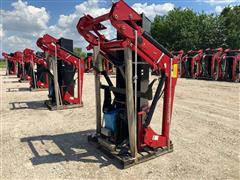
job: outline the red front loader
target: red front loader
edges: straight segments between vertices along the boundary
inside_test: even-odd
[[[201,60],[203,56],[203,50],[189,50],[185,56],[184,56],[182,61],[185,62],[185,67],[186,71],[182,74],[182,77],[191,78],[195,79],[200,76],[201,76],[202,72],[201,64]]]

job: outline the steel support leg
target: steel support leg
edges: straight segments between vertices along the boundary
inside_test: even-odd
[[[95,79],[95,95],[96,101],[95,99],[96,103],[96,131],[99,135],[101,132],[101,101],[100,84],[100,75],[95,69],[94,73]],[[99,52],[100,51],[100,47],[98,46],[94,46],[93,53],[93,62],[95,67],[99,68],[99,63],[101,60],[101,56]]]
[[[131,154],[133,158],[136,158],[137,154],[137,149],[136,132],[136,125],[137,125],[135,112],[134,111],[134,106],[133,87],[133,82],[132,63],[132,52],[130,48],[125,48],[124,50],[125,68],[126,89],[126,103],[127,111],[128,123],[129,137],[129,141]]]
[[[5,60],[6,64],[6,75],[9,75],[9,69],[8,64],[8,60]]]
[[[57,109],[59,109],[60,105],[59,98],[59,93],[58,78],[58,73],[57,60],[53,59],[52,60],[52,65],[54,80],[54,88],[55,92],[53,93],[55,93],[55,97]]]

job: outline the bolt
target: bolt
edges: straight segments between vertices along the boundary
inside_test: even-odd
[[[123,30],[125,30],[125,26],[121,26],[121,30],[125,31]]]
[[[130,21],[133,17],[133,16],[130,12],[129,17]]]

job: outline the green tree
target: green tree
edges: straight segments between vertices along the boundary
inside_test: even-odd
[[[224,33],[224,27],[220,20],[219,20],[218,16],[214,16],[213,14],[208,15],[204,13],[202,13],[198,15],[198,32],[199,40],[197,45],[198,49],[214,48],[221,47],[225,47],[226,45],[226,36]]]
[[[81,48],[77,48],[79,47],[75,48],[74,49],[74,54],[79,57],[84,58],[86,58],[87,54],[81,50],[83,49]]]
[[[217,16],[213,14],[197,13],[189,9],[183,9],[178,8],[171,11],[165,16],[156,16],[152,24],[151,31],[152,36],[160,43],[167,47],[169,49],[174,50],[178,50],[182,49],[186,51],[192,49],[201,49],[222,47],[226,47],[227,35],[226,37],[225,26],[222,20]]]
[[[197,31],[198,31],[198,17],[196,13],[189,9],[182,10],[179,8],[171,11],[166,15],[164,16],[156,16],[153,23],[152,22],[151,32],[152,36],[159,42],[168,48],[171,49],[177,50],[182,49],[186,50],[198,48],[195,46],[198,44],[199,38]]]
[[[220,15],[220,19],[223,24],[225,27],[225,32],[227,36],[227,40],[226,42],[228,47],[232,49],[239,49],[240,47],[240,6],[235,6],[233,7],[225,7]]]

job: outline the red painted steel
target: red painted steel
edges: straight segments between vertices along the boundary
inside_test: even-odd
[[[178,50],[180,51],[172,51],[173,56],[174,55],[178,62],[178,77],[182,77],[182,73],[183,75],[186,70],[183,68],[185,68],[183,60],[184,51],[182,50]]]
[[[218,59],[218,69],[216,77],[217,80],[224,80],[228,81],[239,82],[240,80],[240,49],[233,50],[229,49],[226,49],[222,55]],[[230,70],[231,72],[228,71],[227,66],[226,68],[227,63],[230,63]],[[230,75],[231,73],[231,77]]]
[[[218,60],[219,58],[222,54],[223,50],[222,48],[212,49],[209,48],[205,50],[203,57],[201,60],[201,64],[202,72],[201,76],[198,77],[203,78],[211,79],[215,80],[217,76]]]
[[[167,78],[165,82],[164,95],[163,111],[162,124],[162,135],[158,135],[160,138],[153,143],[151,140],[157,134],[149,127],[142,127],[142,139],[141,141],[143,146],[146,145],[153,148],[165,147],[170,145],[169,135],[169,131],[171,120],[173,103],[174,99],[175,86],[177,81],[177,58],[174,57],[168,52],[151,41],[148,35],[146,35],[143,28],[137,25],[137,21],[139,21],[143,18],[122,0],[114,3],[109,13],[96,18],[91,17],[93,16],[87,15],[81,17],[77,25],[78,32],[90,43],[87,49],[91,49],[95,46],[100,45],[100,52],[103,56],[109,60],[108,55],[111,50],[118,49],[122,49],[125,47],[129,47],[133,51],[135,51],[135,32],[137,32],[138,40],[137,50],[137,54],[150,65],[153,71],[160,71],[165,74]],[[106,29],[106,27],[100,23],[103,22],[108,20],[121,36],[122,40],[108,40],[100,31]]]
[[[8,62],[13,64],[11,69],[8,69],[10,75],[16,75],[17,73],[16,62],[13,57],[9,54],[5,52],[3,52],[2,55],[5,59],[6,61],[10,61]]]
[[[200,50],[189,50],[185,56],[183,57],[182,61],[184,62],[185,66],[185,70],[186,70],[182,75],[183,77],[194,78],[194,79],[200,76],[201,76],[202,73],[201,60],[203,56],[203,51],[202,49]]]
[[[41,48],[44,52],[50,54],[48,55],[55,57],[57,54],[57,58],[72,65],[77,69],[78,73],[78,97],[74,97],[74,95],[69,92],[67,92],[63,95],[63,99],[69,103],[72,104],[82,104],[82,94],[83,86],[84,66],[84,59],[79,58],[74,55],[61,47],[58,43],[59,40],[47,34],[45,34],[45,35],[37,40],[37,46]]]
[[[88,73],[92,72],[93,70],[93,63],[92,65],[93,61],[93,57],[91,56],[89,56],[85,58],[85,66],[86,64],[85,72]]]
[[[46,69],[47,67],[47,62],[43,59],[38,57],[34,52],[34,50],[27,48],[23,51],[23,57],[25,61],[26,62],[30,63],[32,68],[33,69],[34,69],[35,63],[39,65],[43,65]],[[46,79],[46,83],[44,83],[37,79],[36,82],[37,88],[48,88],[48,77],[47,73],[45,73]],[[31,77],[30,79],[30,86],[33,87],[34,87],[33,79]]]

